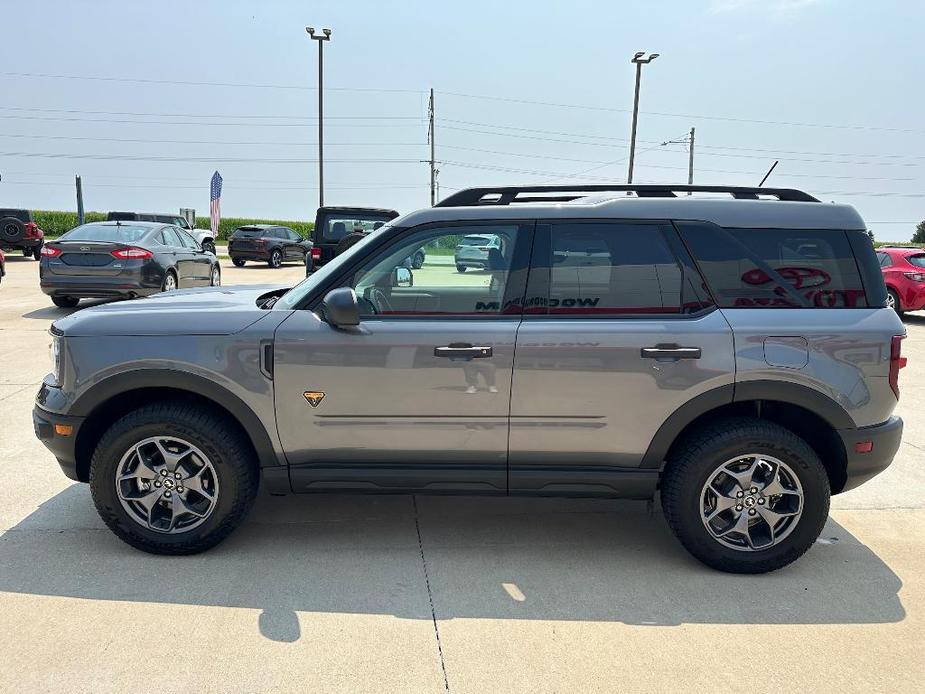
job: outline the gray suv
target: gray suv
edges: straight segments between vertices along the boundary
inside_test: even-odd
[[[88,309],[56,321],[51,329],[54,366],[36,397],[34,429],[71,479],[90,483],[95,506],[113,532],[135,548],[159,554],[191,554],[215,546],[245,518],[261,483],[270,494],[332,491],[660,498],[669,525],[682,544],[703,563],[724,571],[758,574],[785,566],[811,548],[827,517],[830,495],[852,489],[887,468],[899,446],[903,422],[895,416],[904,327],[891,309],[865,224],[850,205],[824,204],[799,190],[705,186],[611,186],[484,188],[461,191],[434,207],[397,218],[292,288],[195,289]],[[453,252],[461,238],[498,237],[496,259],[487,268],[456,272]],[[418,270],[403,265],[412,249],[427,248],[427,262]]]

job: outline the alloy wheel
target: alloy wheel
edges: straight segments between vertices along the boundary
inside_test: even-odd
[[[218,267],[214,267],[211,274],[211,286],[221,286],[221,280],[220,271]]]
[[[197,447],[183,439],[159,436],[147,438],[137,443],[126,451],[116,469],[115,482],[116,492],[122,506],[133,521],[150,530],[161,533],[174,534],[189,531],[206,521],[215,508],[219,493],[217,474],[209,458]]]
[[[168,273],[165,278],[164,283],[164,291],[172,291],[177,289],[177,282],[175,277],[172,273]]]
[[[796,474],[787,464],[776,458],[756,453],[739,456],[725,462],[714,470],[702,490],[700,500],[700,513],[704,525],[714,540],[726,547],[740,551],[755,551],[767,549],[783,541],[796,527],[803,512],[804,498],[802,486]]]

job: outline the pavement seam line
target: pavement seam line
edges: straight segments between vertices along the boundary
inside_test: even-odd
[[[423,543],[420,528],[418,509],[415,495],[412,495],[412,500],[414,511],[414,518],[420,554],[422,562],[424,579],[429,602],[439,658],[444,681],[445,692],[450,691],[445,663],[435,609],[426,560],[423,547]]]

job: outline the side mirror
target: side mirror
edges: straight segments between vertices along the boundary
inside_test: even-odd
[[[395,268],[392,275],[392,286],[401,288],[404,287],[413,287],[413,276],[411,271],[408,267],[400,266]]]
[[[354,327],[360,324],[360,315],[356,293],[352,288],[344,287],[335,289],[327,293],[322,302],[323,315],[325,319],[331,326],[337,328]]]

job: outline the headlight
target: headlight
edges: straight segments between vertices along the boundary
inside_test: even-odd
[[[49,355],[51,362],[51,373],[54,375],[56,383],[60,383],[60,343],[61,339],[58,335],[51,334],[51,342],[49,346]]]

